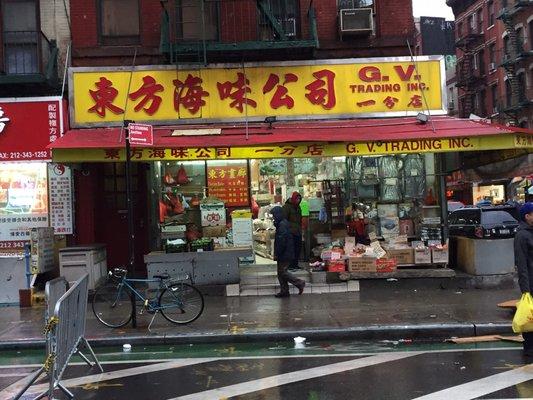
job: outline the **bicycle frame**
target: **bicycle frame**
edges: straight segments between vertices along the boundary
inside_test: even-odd
[[[159,285],[158,291],[160,294],[163,288],[168,289],[169,285],[164,280],[157,278],[138,279],[128,278],[124,276],[121,280],[119,290],[117,296],[117,301],[120,297],[120,294],[124,287],[128,289],[138,300],[142,301],[145,306],[148,306],[148,310],[156,312],[164,308],[170,308],[176,306],[171,306],[163,307],[156,302],[158,301],[152,301],[146,298],[138,291],[137,291],[133,285],[135,283],[158,283]],[[178,302],[178,306],[182,307],[181,299],[175,297]]]

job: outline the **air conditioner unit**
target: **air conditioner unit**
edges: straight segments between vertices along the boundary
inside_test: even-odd
[[[455,109],[455,105],[453,101],[449,101],[448,104],[448,109],[449,111],[453,111]]]
[[[278,20],[279,23],[282,27],[285,36],[290,37],[295,37],[296,35],[296,19],[292,17],[291,18],[279,19]]]
[[[490,64],[489,62],[489,71],[493,71],[496,70],[497,66],[496,68],[496,63],[491,62]]]
[[[373,8],[357,8],[355,9],[342,9],[339,11],[340,27],[340,34],[370,34],[374,31]]]

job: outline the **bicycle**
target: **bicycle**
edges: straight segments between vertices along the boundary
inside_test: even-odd
[[[204,307],[204,299],[200,291],[192,285],[181,281],[171,281],[168,274],[157,275],[148,279],[132,279],[126,277],[127,271],[119,268],[114,268],[109,274],[106,282],[96,289],[92,301],[93,312],[98,320],[107,327],[118,328],[128,324],[132,318],[133,306],[132,296],[142,302],[141,315],[144,310],[154,315],[148,328],[149,330],[158,312],[162,314],[165,319],[176,324],[185,324],[193,322],[202,314]],[[132,286],[136,283],[159,283],[158,294],[152,299],[146,298]]]

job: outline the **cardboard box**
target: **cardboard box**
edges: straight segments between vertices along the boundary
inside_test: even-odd
[[[448,248],[442,249],[440,250],[432,247],[431,252],[432,258],[432,262],[436,264],[448,264],[449,260],[449,252]]]
[[[202,227],[211,226],[226,226],[226,211],[224,207],[220,208],[213,208],[207,209],[201,209],[201,223]]]
[[[406,248],[402,249],[386,249],[388,259],[395,259],[398,265],[413,264],[414,262],[414,248]]]
[[[349,257],[348,262],[348,271],[353,272],[377,272],[377,258],[369,257]]]
[[[212,237],[210,238],[225,237],[226,235],[226,226],[224,225],[222,226],[215,226],[203,227],[202,229],[202,233],[203,237]]]
[[[423,242],[417,241],[413,241],[412,246],[414,250],[414,260],[415,264],[431,264],[431,252],[429,247],[420,247],[418,246],[423,245]]]
[[[397,267],[397,263],[395,259],[388,259],[384,258],[382,259],[377,259],[376,262],[376,272],[381,273],[391,273],[396,271]]]
[[[346,271],[346,267],[344,263],[339,262],[336,262],[329,264],[327,268],[328,268],[328,272],[344,272]]]

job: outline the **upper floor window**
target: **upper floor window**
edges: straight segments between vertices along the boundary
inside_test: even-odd
[[[218,2],[212,1],[184,0],[176,0],[176,22],[177,36],[178,40],[187,41],[193,41],[206,40],[215,41],[219,39],[219,15]]]
[[[31,74],[40,72],[40,54],[39,49],[40,31],[38,17],[38,5],[37,0],[1,0],[0,4],[2,19],[2,31],[1,36],[3,40],[3,52],[4,60],[3,71],[8,74]]]
[[[99,32],[100,42],[105,45],[130,45],[139,43],[140,39],[140,23],[139,0],[98,0],[99,22]]]
[[[476,32],[476,14],[474,13],[468,17],[468,32],[471,33]]]
[[[483,31],[483,19],[484,21],[483,14],[483,10],[484,9],[480,8],[477,13],[476,17],[477,27],[477,33],[482,33]]]
[[[494,25],[495,21],[495,15],[494,2],[495,1],[491,0],[487,3],[488,9],[488,25],[489,27]]]
[[[363,8],[372,8],[374,3],[374,0],[338,0],[338,9],[344,9]]]

